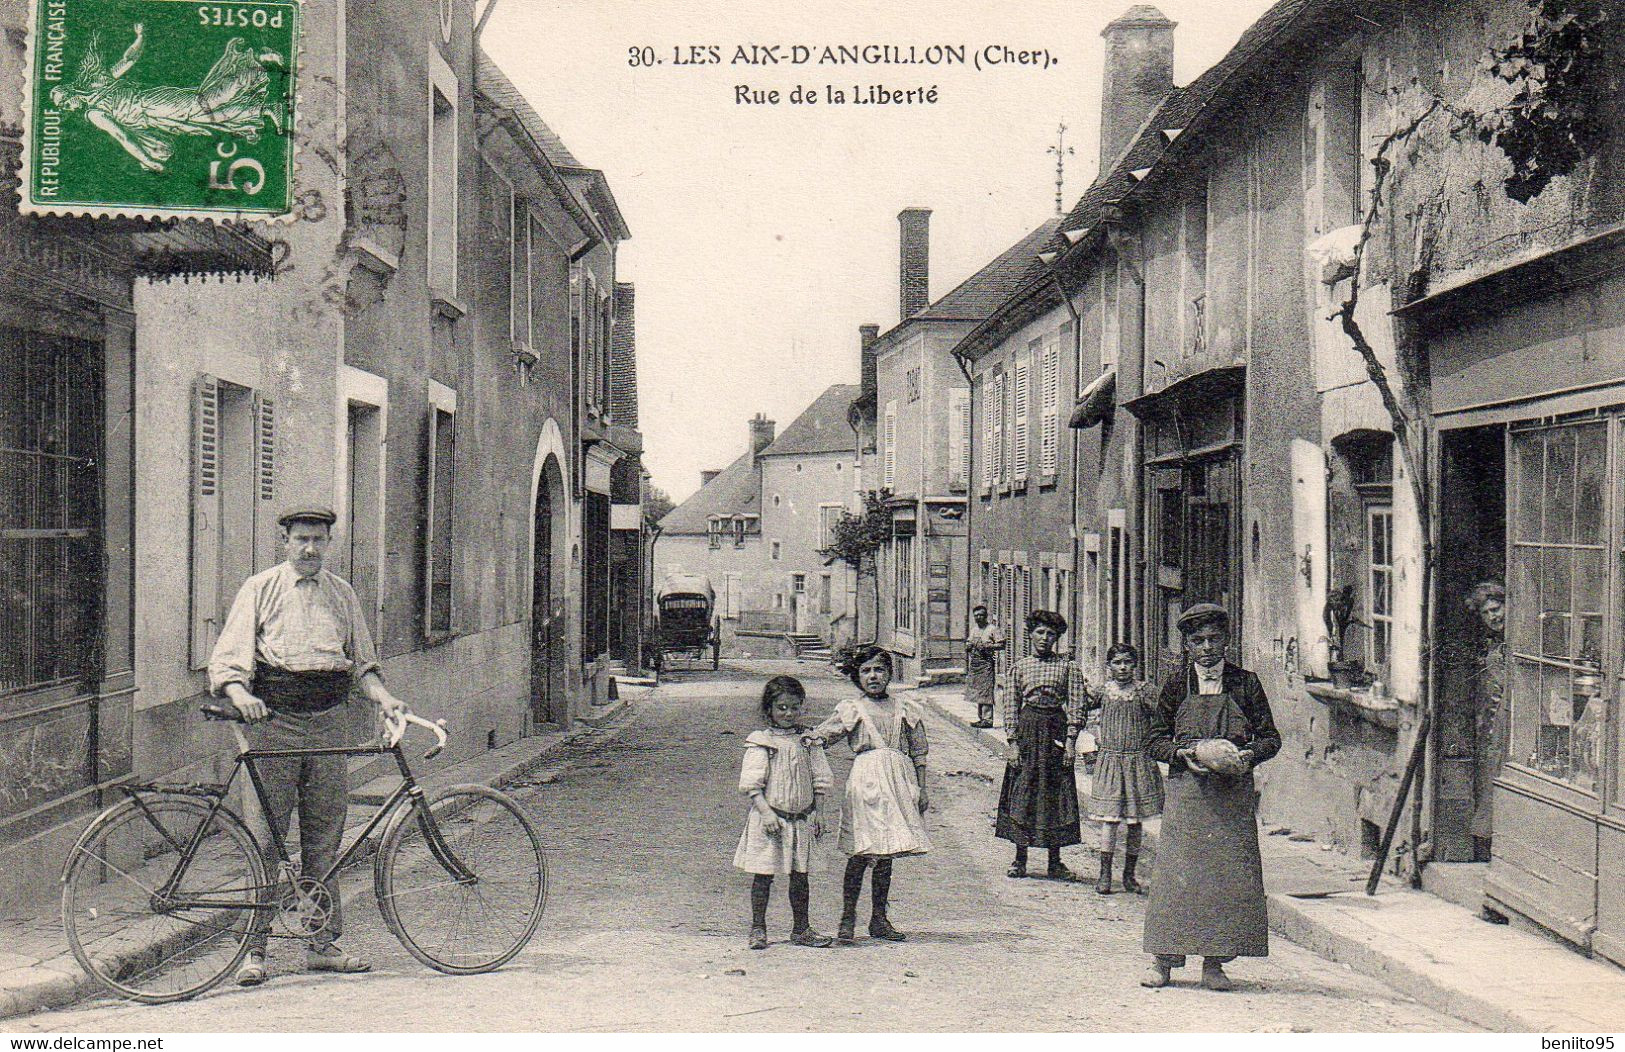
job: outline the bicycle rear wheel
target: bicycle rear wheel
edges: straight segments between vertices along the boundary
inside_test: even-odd
[[[393,822],[374,867],[376,897],[385,922],[410,953],[428,966],[451,974],[472,974],[494,970],[518,954],[533,936],[545,907],[548,883],[545,854],[533,825],[511,797],[482,785],[461,785],[448,788],[402,814]]]
[[[192,997],[213,987],[233,971],[245,956],[256,916],[253,906],[266,882],[259,846],[237,815],[224,809],[210,817],[208,804],[188,797],[147,797],[145,811],[131,799],[114,806],[98,818],[75,845],[65,871],[61,915],[71,951],[90,976],[113,993],[145,1003],[163,1003]],[[210,826],[169,898],[173,900],[208,898],[208,906],[166,906],[157,894],[174,873],[182,851],[206,820]]]

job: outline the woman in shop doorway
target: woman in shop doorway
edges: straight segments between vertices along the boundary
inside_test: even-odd
[[[1466,605],[1479,620],[1483,630],[1481,649],[1470,689],[1470,704],[1474,717],[1475,762],[1474,771],[1474,810],[1472,828],[1475,861],[1489,861],[1493,824],[1493,783],[1507,757],[1509,746],[1509,715],[1504,702],[1507,665],[1507,651],[1504,637],[1506,591],[1501,583],[1491,580],[1479,583],[1468,597]]]
[[[1144,950],[1154,955],[1154,964],[1141,984],[1155,989],[1169,984],[1171,970],[1183,966],[1188,954],[1204,956],[1201,986],[1214,991],[1234,989],[1222,966],[1237,956],[1268,956],[1268,921],[1256,816],[1257,795],[1251,769],[1278,753],[1281,742],[1258,676],[1225,660],[1230,634],[1229,613],[1213,603],[1200,603],[1186,610],[1178,621],[1188,661],[1164,684],[1145,739],[1152,757],[1169,765],[1164,814],[1144,932]]]

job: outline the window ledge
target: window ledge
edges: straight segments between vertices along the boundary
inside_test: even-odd
[[[1310,680],[1305,683],[1306,692],[1326,704],[1346,710],[1358,718],[1391,731],[1398,731],[1401,701],[1392,697],[1373,697],[1370,690],[1338,687],[1329,682]]]
[[[358,263],[366,269],[376,274],[388,276],[399,269],[399,256],[389,252],[370,238],[359,236],[350,241],[351,248],[356,252]]]
[[[1038,484],[1041,489],[1050,489],[1056,487],[1058,483],[1057,475],[1053,474],[1045,474],[1038,477]]]
[[[541,356],[524,341],[514,340],[510,346],[515,359],[522,363],[532,365],[538,363]]]
[[[429,633],[425,633],[422,638],[424,649],[441,646],[458,638],[462,634],[457,630],[448,630]]]
[[[468,313],[467,305],[453,296],[431,286],[430,291],[430,298],[432,309],[436,315],[455,321]]]

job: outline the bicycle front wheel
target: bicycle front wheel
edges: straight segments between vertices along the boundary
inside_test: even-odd
[[[148,797],[141,803],[128,799],[99,816],[75,846],[63,874],[62,917],[71,952],[91,977],[117,995],[148,1003],[163,1003],[192,997],[214,987],[238,965],[246,953],[256,917],[255,905],[266,882],[259,846],[237,815],[223,809],[213,814],[201,800],[184,797]],[[209,824],[194,854],[176,879],[182,853],[205,822]]]
[[[519,953],[534,935],[545,906],[548,884],[545,854],[534,826],[508,795],[481,785],[455,785],[414,806],[394,823],[378,855],[375,872],[376,897],[386,923],[410,953],[430,967],[451,974],[474,974],[496,969]]]

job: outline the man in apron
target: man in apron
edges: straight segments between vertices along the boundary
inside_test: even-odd
[[[977,719],[971,726],[984,729],[991,728],[995,702],[996,656],[1005,646],[1004,636],[995,624],[990,623],[986,605],[979,604],[972,609],[973,624],[966,638],[967,668],[965,697],[967,701],[976,706]]]
[[[1193,954],[1204,957],[1201,986],[1215,991],[1234,989],[1222,966],[1238,956],[1268,956],[1268,922],[1256,817],[1257,794],[1251,769],[1275,755],[1282,745],[1261,685],[1255,674],[1226,662],[1230,615],[1216,604],[1200,603],[1186,610],[1178,622],[1189,661],[1165,682],[1145,740],[1152,757],[1169,765],[1165,807],[1150,900],[1147,907],[1143,948],[1156,959],[1141,985],[1155,989],[1169,984],[1171,971]],[[1227,774],[1209,770],[1196,759],[1196,744],[1207,739],[1227,739],[1238,748],[1244,773]]]
[[[279,519],[286,561],[247,580],[237,594],[212,653],[209,668],[211,693],[228,697],[249,725],[246,738],[252,749],[342,748],[350,745],[344,708],[354,686],[389,717],[404,706],[383,684],[365,613],[350,584],[321,567],[336,515],[328,508],[303,507],[290,510]],[[314,878],[324,875],[337,857],[344,827],[348,797],[346,756],[332,755],[255,761],[271,813],[264,817],[285,838],[295,806],[299,812],[301,875]],[[325,928],[309,940],[306,963],[309,971],[362,972],[370,968],[368,961],[341,951],[334,942],[341,932],[338,887],[328,882],[331,911]],[[236,976],[239,985],[256,986],[267,978],[264,923],[253,932],[249,952]]]

